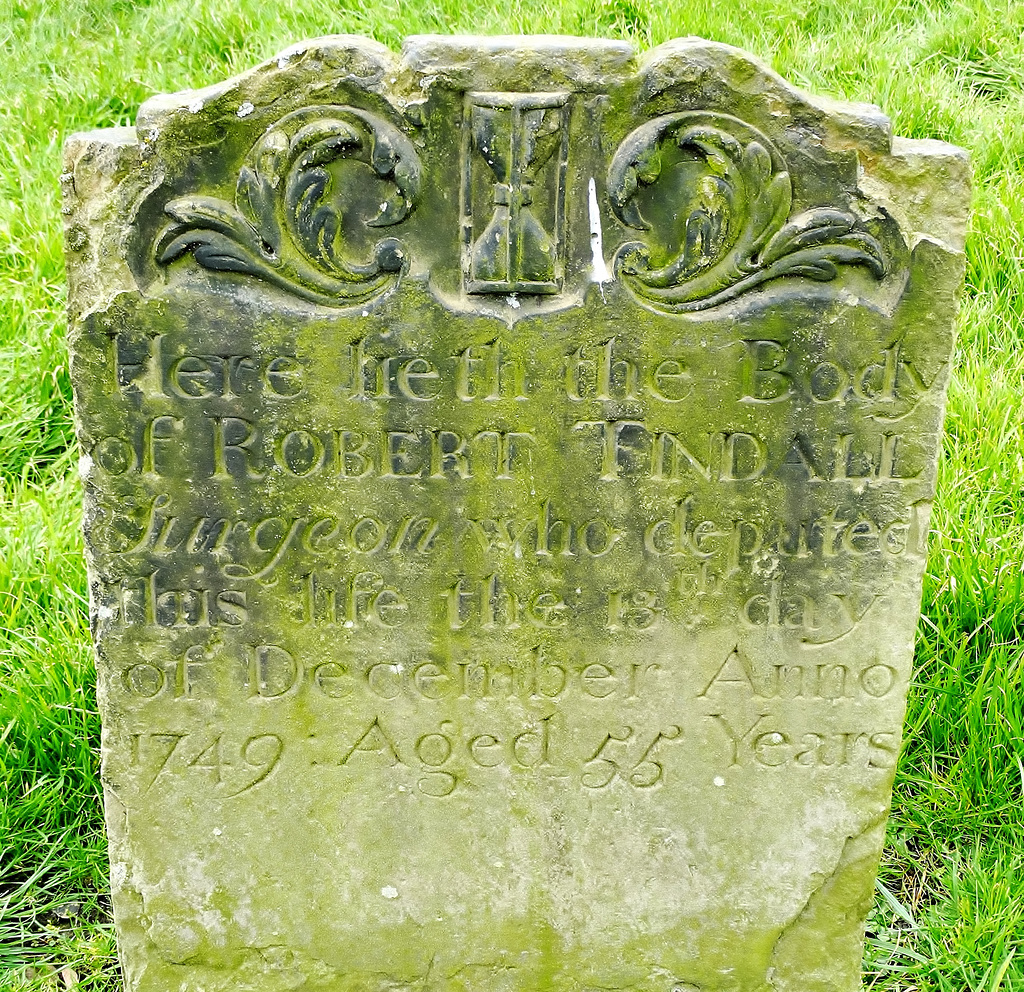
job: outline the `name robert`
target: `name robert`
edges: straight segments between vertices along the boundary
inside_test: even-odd
[[[298,477],[331,475],[338,478],[361,479],[374,476],[382,478],[471,478],[481,474],[500,479],[514,478],[529,464],[533,437],[532,433],[484,429],[471,434],[443,429],[361,431],[339,428],[312,430],[303,428],[267,430],[241,417],[212,418],[212,477],[261,479],[272,473]]]

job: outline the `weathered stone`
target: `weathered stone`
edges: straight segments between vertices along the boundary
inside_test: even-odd
[[[401,58],[367,40],[339,36],[303,44],[231,82],[146,103],[137,126],[69,138],[65,179],[74,364],[99,683],[113,903],[130,992],[638,989],[644,992],[848,992],[858,987],[863,926],[882,840],[911,666],[968,199],[967,160],[949,145],[894,139],[878,109],[812,100],[736,49],[687,38],[638,57],[623,43],[561,38],[410,38]]]

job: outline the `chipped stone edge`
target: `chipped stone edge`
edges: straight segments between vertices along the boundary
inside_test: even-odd
[[[833,148],[865,147],[882,154],[888,152],[892,140],[891,121],[876,105],[845,102],[810,94],[789,82],[761,59],[741,49],[725,44],[691,36],[671,40],[648,51],[641,62],[639,75],[645,91],[651,99],[682,82],[695,82],[713,75],[726,75],[737,91],[764,102],[782,124],[801,122],[827,127],[823,136],[826,145]]]
[[[964,253],[969,220],[973,174],[967,151],[955,145],[932,139],[910,139],[894,136],[889,156],[861,156],[860,190],[867,197],[883,206],[896,218],[911,248],[927,237],[956,253]]]
[[[346,81],[353,82],[372,92],[385,92],[397,82],[401,69],[399,57],[383,45],[366,37],[354,35],[330,35],[295,43],[268,60],[237,75],[203,88],[155,95],[144,102],[139,109],[136,127],[142,141],[152,144],[175,117],[205,115],[246,117],[278,95],[269,92],[282,74],[293,75],[298,71],[308,77],[300,82],[312,84],[317,77],[327,78],[334,85]],[[359,74],[356,69],[371,70]]]
[[[597,92],[603,89],[609,76],[619,80],[627,78],[636,72],[637,54],[633,45],[626,41],[575,36],[538,34],[481,36],[412,35],[405,39],[402,46],[402,60],[420,88],[426,80],[442,79],[452,85],[469,89],[484,87],[494,88],[494,80],[521,78],[525,72],[533,79],[537,90],[558,88],[570,81],[573,89],[584,92]]]
[[[829,149],[854,151],[859,161],[859,194],[886,210],[897,220],[911,249],[925,236],[955,253],[963,253],[971,203],[972,171],[966,149],[936,139],[911,139],[892,134],[891,120],[876,105],[841,101],[808,93],[792,84],[757,57],[735,47],[694,37],[670,40],[646,53],[637,72],[651,100],[682,81],[695,82],[714,73],[727,72],[738,90],[765,101],[771,114],[784,125],[800,122],[822,129],[822,144]]]
[[[69,316],[73,335],[85,313],[106,309],[119,293],[138,291],[128,265],[125,241],[127,231],[126,214],[152,183],[153,178],[144,161],[135,127],[116,127],[72,134],[64,143],[64,170],[61,176],[66,263],[69,287]]]

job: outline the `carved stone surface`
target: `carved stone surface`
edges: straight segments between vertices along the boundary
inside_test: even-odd
[[[223,85],[148,101],[136,126],[70,137],[65,182],[74,366],[99,690],[114,909],[128,992],[556,992],[851,992],[859,987],[861,943],[901,740],[962,259],[969,167],[958,148],[895,138],[877,109],[813,100],[734,48],[686,38],[639,56],[623,43],[564,38],[410,38],[400,56],[361,38],[309,41]]]

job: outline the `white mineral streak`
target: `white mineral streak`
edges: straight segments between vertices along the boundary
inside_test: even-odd
[[[600,213],[597,197],[595,181],[592,177],[589,181],[589,209],[591,240],[592,258],[591,281],[598,283],[602,288],[602,298],[603,296],[603,283],[611,281],[612,278],[603,258],[603,240]]]

